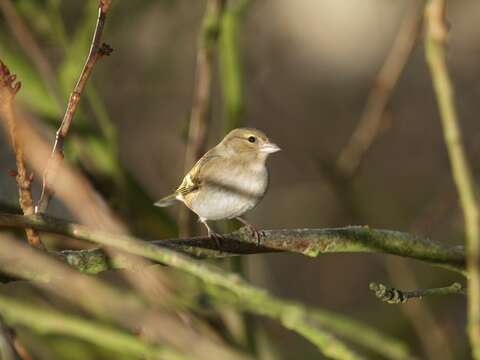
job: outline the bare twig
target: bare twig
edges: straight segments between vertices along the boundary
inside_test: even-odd
[[[10,137],[11,143],[14,151],[17,168],[16,179],[19,191],[19,201],[21,209],[25,215],[32,215],[34,212],[34,207],[31,189],[32,177],[27,171],[25,164],[24,157],[23,142],[24,138],[20,136],[17,130],[18,120],[15,113],[14,104],[14,100],[16,93],[20,90],[21,83],[16,81],[16,75],[10,73],[9,69],[0,60],[0,116],[4,119],[5,127]],[[27,239],[32,246],[43,248],[38,232],[30,228],[25,228]]]
[[[383,284],[375,283],[371,282],[369,286],[370,290],[374,291],[377,298],[384,302],[391,304],[398,304],[407,302],[409,299],[413,299],[415,298],[420,299],[425,296],[434,295],[442,295],[461,294],[465,294],[465,288],[459,283],[454,283],[451,285],[446,287],[427,289],[422,289],[411,291],[404,291],[393,288],[389,288]]]
[[[358,168],[366,153],[371,146],[381,130],[383,123],[385,109],[403,70],[413,50],[418,36],[422,15],[423,1],[415,1],[407,10],[391,49],[383,65],[378,74],[374,84],[370,92],[362,115],[346,146],[342,150],[339,155],[337,161],[337,166],[341,172],[346,176],[351,176]]]
[[[219,35],[221,16],[226,0],[208,0],[203,23],[197,53],[195,82],[193,98],[193,102],[189,125],[188,139],[185,156],[185,171],[188,172],[195,162],[204,153],[207,139],[207,126],[211,97],[211,87],[213,72],[213,57]],[[191,231],[192,218],[191,214],[186,208],[182,207],[179,214],[179,228],[182,236],[189,236]]]
[[[102,35],[107,14],[111,4],[111,0],[100,0],[97,22],[92,42],[88,56],[77,83],[69,98],[67,108],[64,117],[60,126],[56,133],[56,137],[51,156],[44,173],[43,177],[42,194],[34,212],[44,212],[48,206],[50,200],[53,195],[51,185],[56,176],[58,165],[63,160],[63,146],[65,138],[68,133],[82,94],[96,62],[102,57],[111,53],[112,49],[109,45],[105,44],[100,45]]]
[[[480,358],[480,245],[479,210],[476,199],[474,186],[470,168],[466,156],[462,140],[454,98],[454,90],[446,62],[446,51],[445,46],[448,29],[445,20],[446,0],[429,0],[425,8],[426,35],[425,42],[426,57],[430,70],[440,112],[445,142],[449,156],[454,180],[460,199],[460,204],[463,210],[466,235],[466,247],[467,253],[466,258],[468,277],[468,332],[474,360]]]

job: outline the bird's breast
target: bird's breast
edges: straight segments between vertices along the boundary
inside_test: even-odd
[[[241,215],[255,206],[265,194],[268,183],[268,172],[266,166],[227,166],[213,173],[207,173],[202,180],[200,189],[192,195],[189,206],[196,214],[208,220],[216,220],[228,218],[233,218]]]

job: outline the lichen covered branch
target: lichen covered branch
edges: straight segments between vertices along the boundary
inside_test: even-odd
[[[351,227],[327,229],[293,229],[265,230],[261,231],[261,246],[256,246],[256,240],[246,228],[223,236],[225,240],[222,245],[222,252],[218,251],[215,241],[207,237],[196,237],[185,239],[171,239],[152,241],[148,243],[150,247],[167,251],[171,249],[200,257],[219,257],[235,255],[283,251],[301,254],[315,258],[321,254],[350,252],[373,253],[378,252],[412,258],[448,268],[453,271],[462,272],[465,264],[465,256],[462,246],[450,247],[437,242],[397,231],[373,229],[360,226]],[[0,227],[10,227],[17,228],[32,227],[40,231],[55,233],[102,244],[106,239],[114,244],[121,239],[130,240],[135,239],[125,235],[119,235],[96,230],[83,226],[50,217],[36,215],[28,216],[0,213]],[[80,255],[88,258],[95,257],[95,267],[101,269],[107,268],[113,265],[94,250],[88,250],[91,254],[79,252],[69,251],[70,261],[74,262],[78,260],[80,264],[86,264],[85,259],[81,260]]]
[[[112,48],[106,44],[101,44],[101,39],[107,14],[110,8],[111,0],[100,0],[99,5],[98,16],[95,30],[88,56],[79,78],[69,98],[66,111],[60,126],[56,133],[56,137],[51,156],[49,160],[43,176],[42,193],[39,201],[34,212],[44,212],[48,206],[50,200],[53,194],[52,185],[56,175],[59,165],[64,158],[63,147],[65,139],[70,129],[74,115],[77,109],[81,97],[95,65],[99,59],[106,55],[110,55]]]

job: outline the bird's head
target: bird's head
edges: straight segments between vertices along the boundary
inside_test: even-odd
[[[237,128],[228,133],[219,145],[224,148],[229,152],[238,155],[248,157],[262,158],[266,159],[267,156],[281,150],[279,146],[269,140],[267,136],[262,132],[256,129],[250,128]]]

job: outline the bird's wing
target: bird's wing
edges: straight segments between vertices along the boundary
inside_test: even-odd
[[[198,190],[202,182],[202,174],[206,164],[211,162],[212,160],[222,158],[212,149],[201,158],[197,162],[190,171],[184,178],[180,186],[176,189],[175,193],[184,196]]]

